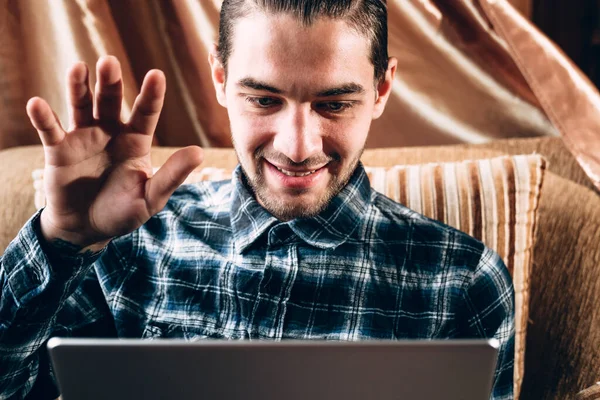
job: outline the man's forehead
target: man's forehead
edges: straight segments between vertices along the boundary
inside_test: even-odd
[[[370,58],[370,41],[364,36],[359,34],[343,20],[324,18],[316,20],[312,25],[308,26],[286,14],[272,15],[259,12],[255,12],[237,21],[231,42],[232,50],[228,63],[230,72],[236,71],[236,81],[248,76],[264,83],[281,78],[280,74],[303,76],[310,80],[312,75],[319,74],[324,78],[336,78],[335,85],[357,81],[353,76],[363,72],[372,77],[373,67]],[[328,89],[324,86],[321,90]]]

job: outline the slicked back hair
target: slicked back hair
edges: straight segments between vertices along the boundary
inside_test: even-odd
[[[377,83],[383,81],[388,65],[388,54],[387,7],[386,0],[224,0],[221,9],[218,50],[218,56],[226,72],[232,49],[232,37],[236,21],[247,16],[253,12],[259,11],[268,14],[284,14],[292,16],[306,26],[310,26],[319,18],[327,18],[345,21],[360,34],[365,35],[370,42],[370,60],[374,67],[374,77]]]

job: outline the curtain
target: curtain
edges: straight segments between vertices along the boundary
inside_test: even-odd
[[[475,0],[388,0],[389,18],[389,52],[400,59],[392,97],[383,116],[374,122],[367,143],[367,147],[411,146],[485,142],[501,138],[562,135],[592,179],[600,185],[600,141],[598,132],[600,101],[597,91],[567,58],[526,19],[532,4],[528,0]],[[99,56],[112,53],[121,60],[125,88],[123,117],[127,117],[146,71],[158,67],[166,73],[168,87],[166,101],[156,133],[156,144],[166,146],[200,145],[207,147],[231,147],[227,113],[216,101],[207,63],[208,50],[217,37],[220,0],[0,0],[0,148],[39,143],[25,113],[27,98],[38,95],[47,99],[62,121],[68,121],[65,87],[65,71],[76,60],[88,62],[94,83],[94,65]]]

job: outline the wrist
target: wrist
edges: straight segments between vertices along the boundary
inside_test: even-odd
[[[75,255],[92,254],[100,251],[110,243],[111,239],[101,240],[100,241],[87,238],[79,233],[73,232],[58,228],[52,221],[47,212],[43,210],[40,216],[40,232],[43,240],[55,250],[66,254]]]

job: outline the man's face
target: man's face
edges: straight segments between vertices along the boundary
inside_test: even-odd
[[[345,185],[355,169],[365,144],[371,121],[381,115],[390,90],[385,84],[375,87],[374,68],[369,59],[370,43],[366,37],[358,34],[342,20],[319,19],[311,27],[305,27],[292,17],[284,15],[268,15],[257,12],[236,22],[226,78],[222,66],[213,53],[210,59],[219,102],[228,109],[234,146],[245,175],[260,204],[280,220],[317,215]]]

